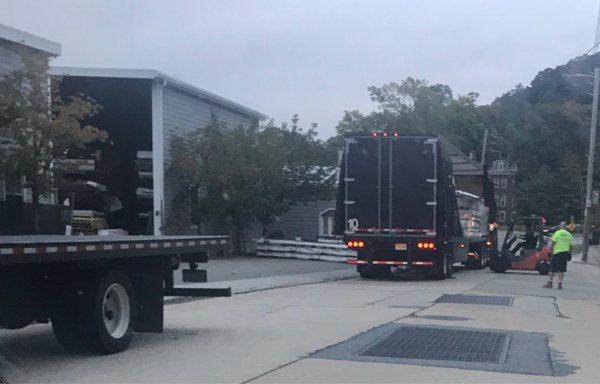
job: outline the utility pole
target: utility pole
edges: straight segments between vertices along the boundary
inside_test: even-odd
[[[600,68],[596,67],[594,71],[594,85],[592,107],[592,114],[590,132],[587,174],[586,187],[585,207],[584,212],[583,237],[583,246],[582,261],[586,263],[588,259],[589,243],[590,211],[592,201],[591,201],[593,182],[593,175],[594,161],[596,142],[596,133],[598,109],[599,84],[600,80]]]

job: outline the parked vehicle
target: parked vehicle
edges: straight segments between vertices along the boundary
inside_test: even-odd
[[[546,275],[550,272],[551,268],[549,263],[550,255],[549,233],[544,230],[544,219],[539,216],[529,216],[527,217],[518,217],[509,225],[499,253],[497,257],[492,257],[490,261],[490,269],[495,272],[502,273],[509,269],[515,270],[538,271],[539,274]]]
[[[206,282],[206,271],[197,269],[197,263],[207,263],[208,253],[226,252],[230,246],[230,238],[223,236],[0,236],[0,327],[11,329],[23,328],[33,323],[51,323],[56,338],[66,349],[110,354],[127,349],[133,337],[132,331],[143,332],[163,332],[163,296],[231,296],[231,289],[186,288],[175,287],[173,274],[183,262],[190,266],[183,270],[183,281]]]
[[[450,277],[453,271],[453,264],[457,262],[465,263],[475,268],[482,268],[487,264],[488,250],[496,245],[489,233],[489,223],[493,221],[495,210],[492,184],[483,168],[442,137],[433,135],[417,136],[402,136],[395,132],[375,132],[368,134],[347,137],[340,178],[336,211],[336,233],[342,234],[348,247],[357,250],[357,258],[348,261],[356,266],[362,278],[380,277],[405,270],[425,270],[439,279]]]

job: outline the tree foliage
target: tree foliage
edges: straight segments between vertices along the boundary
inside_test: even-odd
[[[177,139],[177,151],[169,167],[170,172],[176,172],[188,187],[192,185],[199,194],[194,209],[197,222],[204,223],[225,219],[239,241],[241,231],[254,223],[262,225],[264,234],[275,218],[288,210],[290,206],[333,197],[333,171],[325,147],[316,137],[315,126],[305,131],[298,126],[298,117],[294,116],[290,125],[275,126],[272,121],[261,127],[242,127],[229,128],[214,119],[211,124]],[[236,251],[241,251],[238,242]]]
[[[518,165],[519,171],[517,178],[517,209],[520,214],[540,214],[546,216],[553,223],[573,217],[580,220],[582,217],[585,191],[585,183],[591,109],[590,85],[581,78],[569,77],[573,74],[593,72],[593,67],[598,65],[600,57],[596,55],[576,58],[565,65],[541,71],[527,87],[519,86],[496,99],[490,106],[490,114],[496,134],[492,144],[505,152],[510,159]],[[597,166],[595,177],[597,181],[600,174]]]
[[[372,86],[368,88],[371,100],[378,104],[378,110],[371,113],[366,116],[357,111],[346,111],[336,128],[337,136],[329,140],[329,145],[334,148],[340,148],[345,134],[356,132],[368,132],[374,130],[396,130],[402,134],[441,134],[452,141],[466,152],[480,153],[484,132],[489,124],[484,108],[476,106],[477,94],[471,93],[455,97],[449,86],[441,84],[430,85],[424,80],[420,80],[409,77],[400,83],[391,82],[380,87]]]
[[[97,113],[100,107],[95,101],[82,95],[72,97],[68,100],[62,100],[56,95],[60,81],[56,79],[51,82],[47,76],[48,60],[44,55],[22,51],[23,68],[0,76],[0,136],[5,144],[0,147],[0,173],[10,178],[19,179],[24,176],[25,186],[31,189],[34,208],[34,230],[38,231],[37,205],[40,197],[52,191],[59,175],[53,167],[58,159],[64,158],[71,148],[83,148],[89,143],[107,141],[107,133],[97,128],[83,123],[85,119]]]
[[[589,79],[568,76],[572,74],[591,74],[595,66],[600,65],[600,55],[578,57],[565,65],[539,72],[529,86],[518,85],[513,89],[497,98],[489,105],[477,106],[477,93],[455,97],[449,86],[441,84],[430,85],[424,80],[408,78],[398,83],[391,82],[380,87],[373,86],[368,89],[371,100],[377,104],[378,110],[366,115],[356,111],[346,111],[336,128],[337,135],[327,142],[332,149],[342,149],[344,135],[354,132],[366,132],[374,130],[398,130],[401,134],[430,133],[443,135],[465,152],[481,156],[484,132],[488,130],[487,162],[499,157],[505,157],[518,165],[516,207],[519,215],[539,214],[545,216],[553,223],[573,216],[581,220],[585,190],[585,172],[591,110],[591,101]],[[596,167],[594,179],[600,183],[600,167]],[[596,165],[600,155],[596,150]]]

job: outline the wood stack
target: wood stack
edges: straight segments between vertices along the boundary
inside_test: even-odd
[[[90,210],[73,210],[72,221],[72,233],[74,234],[97,235],[99,230],[108,228],[108,224],[105,219],[104,214],[96,211]]]

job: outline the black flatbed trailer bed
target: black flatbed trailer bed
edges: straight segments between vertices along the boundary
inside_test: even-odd
[[[86,260],[101,258],[141,257],[156,255],[175,255],[196,254],[208,251],[219,251],[229,245],[229,237],[225,236],[85,236],[29,235],[27,236],[0,236],[0,265],[5,265],[29,263],[48,263],[52,262]]]
[[[173,273],[185,262],[189,267],[183,270],[184,281],[202,283],[207,281],[207,272],[198,268],[198,263],[207,263],[209,255],[227,254],[231,245],[229,236],[80,236],[28,235],[24,236],[0,236],[0,328],[17,329],[33,323],[51,322],[58,341],[69,350],[113,353],[125,350],[131,341],[134,332],[163,332],[163,296],[231,297],[231,288],[181,288],[174,286]]]

